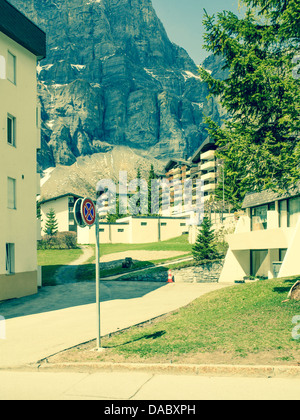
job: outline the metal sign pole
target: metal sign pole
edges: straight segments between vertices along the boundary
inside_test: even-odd
[[[96,253],[95,251],[96,257],[96,294],[97,316],[97,349],[99,350],[101,347],[101,332],[100,311],[100,254],[99,221],[99,217],[97,209],[96,211],[96,230],[95,228],[96,234]]]

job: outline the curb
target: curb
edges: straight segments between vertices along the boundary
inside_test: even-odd
[[[300,366],[287,366],[241,365],[193,365],[157,364],[107,363],[103,362],[99,363],[92,362],[86,363],[59,363],[55,364],[45,362],[32,366],[39,370],[60,370],[85,371],[97,371],[122,372],[126,371],[135,372],[149,372],[155,374],[167,374],[203,376],[207,375],[212,376],[229,376],[275,378],[300,378]]]

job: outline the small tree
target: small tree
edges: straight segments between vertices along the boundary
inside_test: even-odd
[[[151,164],[148,181],[148,216],[151,216],[152,214],[152,180],[156,179],[157,177],[155,173],[153,164]]]
[[[54,209],[50,209],[50,210],[47,214],[47,218],[44,231],[45,233],[45,234],[53,236],[54,235],[58,232],[58,223],[56,219],[56,215]]]
[[[198,234],[196,242],[192,250],[194,260],[199,262],[205,260],[213,260],[218,258],[219,256],[217,249],[215,234],[210,220],[206,217],[205,217],[202,224]]]

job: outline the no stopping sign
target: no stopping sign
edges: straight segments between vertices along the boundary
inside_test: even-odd
[[[81,207],[81,212],[82,218],[84,222],[87,226],[92,226],[95,224],[96,216],[96,210],[94,202],[90,199],[89,198],[85,198],[82,202]]]

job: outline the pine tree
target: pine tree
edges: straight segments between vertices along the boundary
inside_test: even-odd
[[[300,90],[299,81],[295,76],[295,65],[293,59],[299,50],[300,12],[298,1],[292,0],[245,0],[244,3],[249,6],[244,17],[240,18],[232,13],[224,11],[214,16],[206,16],[204,20],[206,49],[214,54],[224,56],[224,69],[230,72],[226,80],[218,80],[203,69],[199,70],[203,81],[207,82],[211,95],[220,96],[220,101],[230,117],[222,124],[217,124],[208,118],[209,133],[216,141],[219,148],[218,157],[224,160],[226,177],[224,182],[230,186],[228,198],[235,204],[236,199],[242,200],[246,192],[271,189],[280,193],[288,191],[290,187],[295,186],[300,179],[300,122],[299,118],[300,106]],[[230,191],[236,191],[234,201],[230,199]]]
[[[218,258],[219,256],[217,249],[215,235],[211,222],[209,218],[205,217],[202,224],[198,234],[196,242],[192,250],[193,257],[195,261],[200,262],[206,260],[213,260]]]
[[[47,212],[47,217],[44,231],[45,233],[46,234],[51,236],[55,235],[58,231],[58,223],[56,217],[56,215],[54,209],[50,209],[48,213]]]
[[[148,216],[152,215],[152,189],[151,191],[152,184],[152,180],[156,179],[157,177],[154,171],[154,167],[152,163],[151,165],[150,172],[149,171],[148,186]]]

